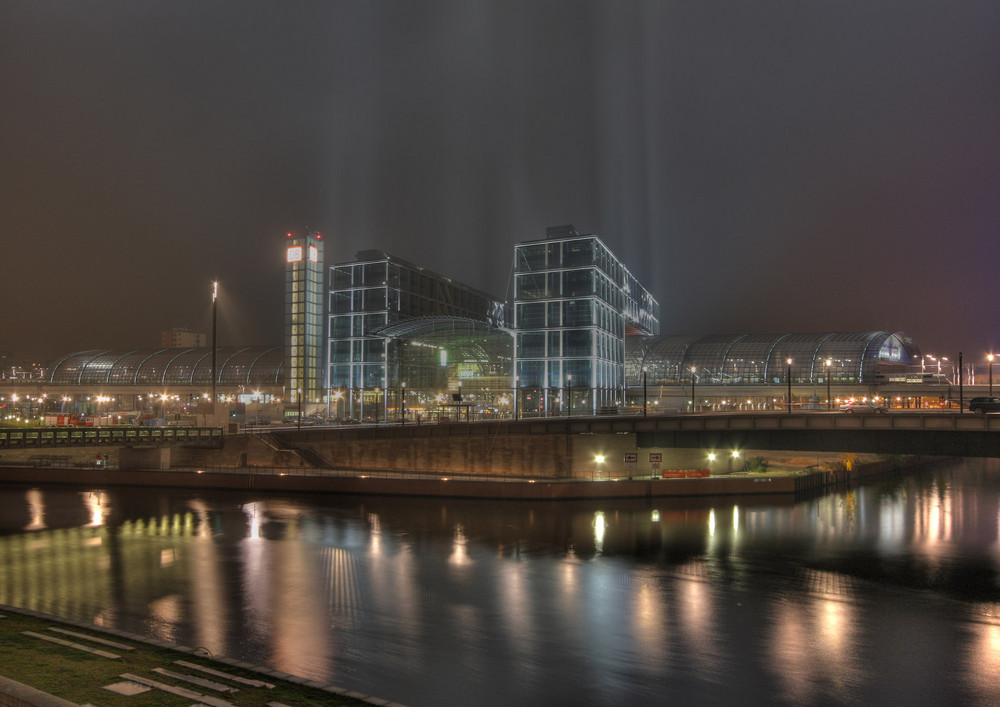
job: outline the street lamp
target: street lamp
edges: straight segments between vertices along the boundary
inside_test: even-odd
[[[212,284],[212,352],[211,361],[212,369],[211,373],[212,377],[212,388],[211,411],[214,419],[215,407],[217,395],[217,383],[218,379],[217,366],[217,302],[219,290],[219,283],[216,279]]]
[[[993,393],[992,394],[993,389],[992,370],[994,358],[994,354],[990,353],[987,357],[988,361],[988,367],[989,389],[989,396],[992,397]]]
[[[642,370],[643,392],[643,417],[647,416],[647,375],[648,367],[643,365]]]
[[[567,378],[568,382],[567,384],[568,392],[568,417],[572,417],[572,374],[568,374]]]
[[[333,394],[332,398],[335,406],[334,411],[335,417],[338,421],[342,419],[341,408],[341,404],[343,397],[343,392],[339,390],[334,393]]]
[[[405,412],[406,414],[405,400],[406,384],[405,382],[401,382],[400,396],[401,426],[405,425]]]
[[[830,372],[831,370],[832,360],[827,358],[825,362],[826,366],[826,376],[827,396],[828,410],[832,409],[831,390]]]
[[[787,393],[786,404],[788,413],[792,412],[791,411],[791,380],[790,371],[792,363],[792,358],[787,358],[786,361],[787,366],[786,371]]]
[[[964,373],[963,369],[964,365],[963,360],[963,352],[960,351],[958,359],[959,365],[958,375],[959,397],[959,412],[964,414]]]
[[[695,393],[696,373],[696,367],[692,366],[690,370],[691,370],[691,412],[694,413],[696,409]]]
[[[519,418],[518,404],[519,392],[519,376],[515,374],[514,381],[514,389],[513,394],[514,408],[514,419],[516,422]]]

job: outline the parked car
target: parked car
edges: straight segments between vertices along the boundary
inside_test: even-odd
[[[888,406],[872,401],[850,401],[845,404],[840,406],[840,411],[850,413],[886,413],[888,410]]]
[[[969,404],[969,411],[981,414],[996,412],[1000,412],[1000,398],[996,397],[974,397]]]

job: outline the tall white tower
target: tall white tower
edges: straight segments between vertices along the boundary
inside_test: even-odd
[[[288,232],[285,241],[285,356],[284,361],[285,401],[305,404],[321,402],[323,397],[324,342],[323,323],[324,246],[321,234],[313,232],[302,234]]]

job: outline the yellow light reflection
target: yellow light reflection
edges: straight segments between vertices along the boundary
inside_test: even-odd
[[[103,505],[106,501],[104,492],[89,492],[80,494],[83,498],[84,504],[89,512],[91,520],[87,527],[97,527],[104,524],[104,516]]]
[[[663,615],[665,607],[662,597],[651,577],[644,577],[633,595],[633,604],[631,614],[633,633],[639,644],[639,649],[636,654],[643,664],[654,670],[662,666],[667,659],[669,642],[664,635],[665,623]]]
[[[45,506],[42,492],[38,489],[30,489],[24,494],[29,508],[30,522],[23,530],[38,530],[46,528],[45,519]]]
[[[601,510],[594,513],[593,525],[594,533],[595,553],[600,556],[603,552],[603,548],[606,529],[606,522],[604,514]]]
[[[978,693],[983,704],[992,704],[996,697],[997,686],[1000,682],[1000,625],[992,623],[969,622],[967,627],[971,634],[966,654],[967,665],[966,670],[969,675],[969,682]]]
[[[183,619],[182,602],[181,596],[175,594],[162,597],[149,603],[150,614],[154,620],[150,624],[149,629],[155,636],[161,640],[177,644],[176,628]]]
[[[471,558],[469,557],[467,545],[467,538],[464,531],[464,527],[458,523],[455,527],[451,554],[448,560],[450,564],[460,566],[471,563]]]
[[[857,607],[849,601],[844,601],[838,591],[831,594],[804,597],[806,603],[796,602],[776,602],[773,627],[766,641],[771,660],[780,661],[786,667],[779,673],[785,688],[785,700],[794,703],[808,703],[816,684],[837,685],[838,691],[847,690],[852,679],[862,668],[852,646],[857,646]],[[810,579],[815,587],[822,588],[836,582],[836,577],[823,573],[818,573]]]
[[[190,505],[198,519],[198,528],[196,537],[190,548],[189,560],[191,564],[193,624],[197,632],[197,645],[206,647],[214,653],[226,653],[226,633],[224,589],[219,552],[211,528],[211,522],[207,506],[200,500],[192,500]],[[150,527],[156,524],[152,521]]]
[[[500,576],[500,580],[503,590],[501,597],[501,607],[506,620],[505,624],[511,639],[516,645],[530,645],[534,640],[534,623],[531,619],[531,594],[525,586],[524,566],[519,563],[512,563],[505,566]]]
[[[724,666],[727,661],[714,628],[715,613],[711,588],[707,582],[692,579],[677,582],[679,623],[684,638],[692,657],[691,662],[699,676],[704,679],[713,679]]]
[[[370,533],[369,532],[370,542],[370,553],[374,556],[378,556],[382,554],[382,534],[379,515],[371,512],[368,516]]]

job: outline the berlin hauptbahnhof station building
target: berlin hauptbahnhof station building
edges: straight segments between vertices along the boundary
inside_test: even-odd
[[[959,375],[949,360],[924,356],[908,334],[888,331],[687,336],[661,333],[660,305],[598,236],[563,226],[548,229],[544,238],[517,243],[513,251],[512,300],[504,300],[379,250],[360,251],[352,261],[325,267],[324,238],[315,232],[285,236],[285,334],[283,346],[219,346],[74,352],[51,363],[40,380],[24,382],[19,409],[33,394],[37,410],[147,410],[158,416],[192,410],[211,398],[213,366],[217,399],[230,416],[249,421],[305,418],[375,422],[500,418],[753,409],[826,408],[837,399],[882,395],[898,406],[939,405]],[[0,396],[16,395],[8,381]]]

